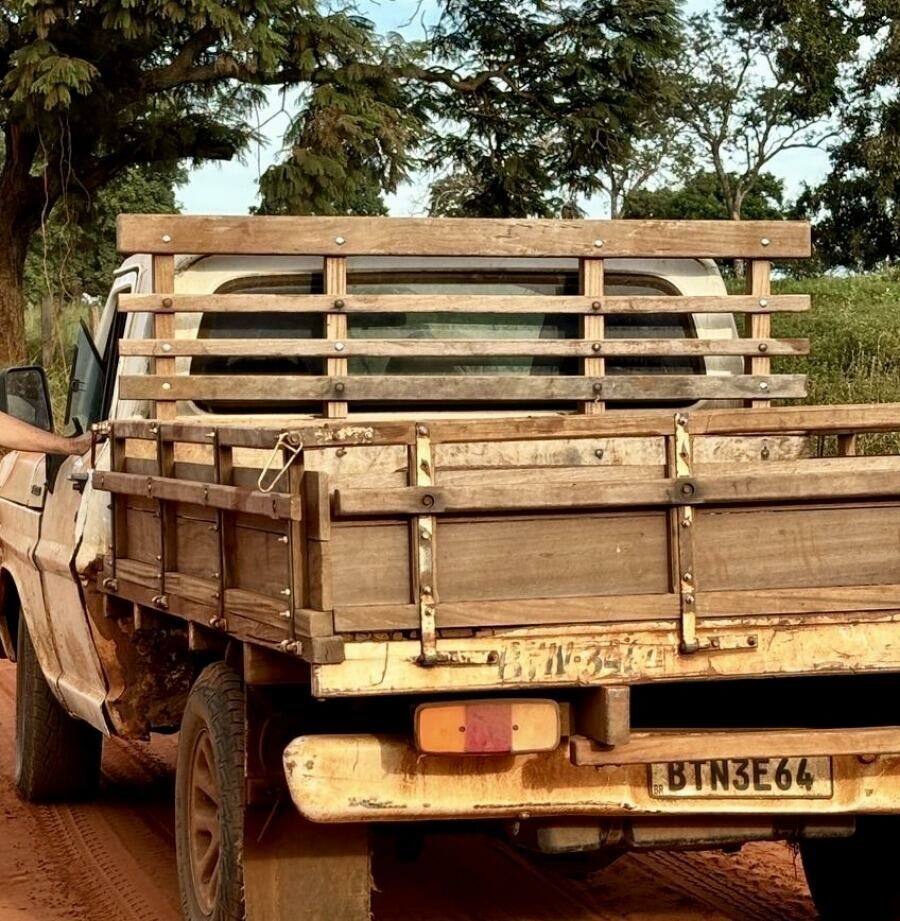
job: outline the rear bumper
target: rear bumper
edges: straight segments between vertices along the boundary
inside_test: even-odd
[[[288,745],[283,758],[291,797],[300,812],[314,822],[342,822],[498,819],[567,816],[606,817],[732,815],[804,816],[900,812],[900,756],[841,756],[833,758],[833,794],[830,798],[740,799],[659,799],[650,795],[647,764],[602,767],[573,765],[567,744],[552,753],[503,757],[462,757],[420,756],[405,739],[370,735],[301,736]]]

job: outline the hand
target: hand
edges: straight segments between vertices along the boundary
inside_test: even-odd
[[[66,445],[66,449],[65,453],[71,455],[83,455],[91,449],[92,443],[92,434],[89,432],[78,436],[65,439]]]

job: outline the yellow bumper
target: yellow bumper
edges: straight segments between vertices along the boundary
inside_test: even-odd
[[[835,815],[900,812],[900,757],[880,756],[870,763],[853,755],[833,758],[833,796],[820,799],[658,799],[650,794],[646,764],[617,767],[578,767],[572,764],[566,744],[552,753],[501,757],[420,756],[405,739],[368,735],[301,736],[290,743],[283,754],[287,781],[295,806],[309,820],[326,823],[343,822],[521,818],[544,816],[662,816],[728,814],[733,815]]]

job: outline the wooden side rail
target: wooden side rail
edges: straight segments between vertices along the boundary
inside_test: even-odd
[[[439,486],[384,489],[335,489],[333,504],[335,515],[346,517],[416,515],[426,511],[433,515],[549,510],[683,505],[696,506],[737,503],[820,501],[838,502],[852,499],[900,496],[900,458],[896,458],[896,471],[868,471],[862,474],[850,465],[843,470],[815,471],[816,460],[810,461],[808,468],[785,474],[756,473],[736,476],[700,476],[616,482],[584,482],[576,484],[540,484],[523,491],[522,486]]]
[[[181,215],[125,215],[118,217],[118,250],[124,254],[220,253],[238,255],[283,255],[302,254],[343,257],[360,255],[460,256],[474,254],[499,257],[668,258],[733,258],[756,259],[807,258],[811,253],[811,232],[809,223],[792,221],[544,220],[336,217],[216,217]]]
[[[807,757],[885,754],[900,754],[900,726],[842,729],[806,729],[631,732],[629,742],[614,747],[602,746],[583,736],[574,736],[570,743],[572,762],[578,766],[598,766],[642,764],[677,761],[698,761],[730,759]]]

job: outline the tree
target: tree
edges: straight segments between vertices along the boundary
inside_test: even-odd
[[[900,32],[900,25],[894,0],[863,0],[850,4],[836,4],[827,0],[726,0],[733,13],[777,43],[782,67],[791,69],[804,92],[794,102],[799,114],[808,108],[808,99],[840,103],[842,140],[832,148],[830,174],[822,184],[806,191],[798,203],[815,222],[814,236],[818,253],[827,266],[866,270],[897,259],[900,248]]]
[[[321,8],[312,0],[19,0],[8,0],[0,9],[0,121],[4,143],[0,191],[0,365],[24,357],[23,274],[28,248],[41,223],[61,199],[90,198],[132,166],[170,167],[180,162],[234,157],[254,135],[249,118],[267,85],[300,87],[302,106],[295,123],[291,167],[286,173],[293,194],[315,202],[338,199],[361,167],[390,186],[406,168],[406,132],[411,129],[405,85],[395,79],[395,49],[380,42],[367,21],[353,15]]]
[[[714,172],[700,171],[687,178],[682,184],[653,190],[640,190],[629,194],[624,203],[623,217],[630,218],[692,220],[714,220],[731,219],[731,206],[723,193],[720,177]],[[785,218],[790,211],[785,203],[784,181],[770,173],[763,173],[742,202],[742,217],[749,220],[776,220]],[[729,177],[733,183],[738,177]]]
[[[771,41],[739,20],[716,19],[706,14],[689,19],[690,44],[681,66],[682,89],[678,115],[698,157],[716,174],[729,219],[742,219],[745,203],[774,159],[786,151],[820,147],[836,134],[824,117],[828,109],[824,101],[812,107],[806,99],[803,112],[799,112],[798,97],[800,90],[791,73],[785,69]]]
[[[669,77],[663,65],[678,47],[679,31],[674,0],[526,0],[445,0],[443,15],[428,41],[428,63],[419,76],[431,89],[422,102],[434,122],[424,144],[424,164],[439,175],[431,195],[431,213],[523,217],[578,213],[578,199],[603,189],[602,173],[629,156],[634,138],[660,116],[670,95]]]

